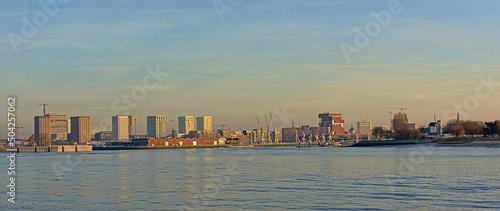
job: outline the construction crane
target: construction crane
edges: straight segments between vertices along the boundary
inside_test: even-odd
[[[258,125],[260,129],[260,141],[262,141],[263,135],[263,129],[261,125],[260,126],[260,122],[258,116],[256,117],[257,119]]]
[[[390,109],[399,110],[397,109],[401,110],[401,112],[404,110],[408,109],[406,108],[388,108]]]
[[[23,127],[16,126],[15,129],[16,127],[16,140],[19,140],[19,129],[25,128]],[[6,127],[4,128],[8,128],[10,127]]]
[[[276,128],[274,124],[272,113],[270,112],[271,121],[274,132],[274,134],[272,138],[272,142],[275,143],[276,143],[276,137],[277,133]]]
[[[265,113],[266,126],[267,130],[266,131],[266,143],[270,142],[269,141],[269,126],[267,116]]]
[[[19,140],[19,129],[23,129],[25,127],[18,127],[20,126],[16,127],[16,140]]]
[[[39,106],[43,106],[43,113],[45,117],[46,114],[46,105],[50,105],[48,104],[39,104]]]
[[[392,126],[393,128],[392,124],[393,124],[392,120],[393,118],[392,113],[394,112],[390,111],[389,110],[390,116],[390,120],[391,130],[393,129]],[[399,108],[387,108],[390,110],[397,110],[399,109],[402,113],[402,111],[408,109],[406,108],[401,107]]]
[[[293,133],[294,138],[294,142],[297,143],[299,142],[298,135],[296,132],[294,124],[294,122],[295,121],[291,120]]]
[[[137,125],[137,122],[136,121],[140,119],[146,119],[144,118],[132,118],[134,121],[134,139],[138,138],[137,137],[137,129],[136,131],[137,127],[136,129]]]
[[[172,120],[166,119],[166,123],[165,128],[168,128],[167,125],[168,122],[174,122],[174,120]],[[168,132],[168,129],[167,130]],[[174,130],[174,129],[173,128],[173,130]],[[167,135],[167,134],[166,133],[166,135]],[[173,135],[173,134],[172,133],[172,135]]]
[[[222,128],[222,130],[224,130],[226,126],[229,126],[225,124],[221,124],[223,125],[214,125],[217,126],[221,126]]]

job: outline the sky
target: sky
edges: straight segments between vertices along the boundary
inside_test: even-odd
[[[150,1],[114,0],[104,1],[46,0],[36,1],[3,1],[0,10],[0,96],[6,101],[9,96],[15,96],[17,125],[25,127],[20,132],[20,137],[27,137],[33,133],[33,116],[44,114],[38,104],[47,103],[47,113],[91,116],[92,133],[108,129],[112,115],[128,114],[141,118],[151,115],[164,115],[175,121],[167,126],[169,131],[177,125],[177,117],[182,115],[213,116],[214,125],[224,125],[233,130],[257,129],[257,115],[263,127],[267,115],[270,127],[291,127],[291,120],[297,125],[318,125],[318,113],[331,112],[342,113],[347,130],[358,121],[369,120],[376,126],[389,124],[390,112],[397,112],[399,107],[404,107],[410,121],[425,125],[437,118],[446,121],[460,111],[462,119],[488,121],[500,119],[500,40],[500,1],[477,1],[451,0],[434,1],[384,0],[371,1],[293,0],[220,0]],[[138,134],[145,134],[145,120],[138,120]],[[3,103],[0,108],[7,116],[7,104]],[[7,129],[3,128],[0,135],[4,139]],[[274,117],[271,125],[270,112]]]

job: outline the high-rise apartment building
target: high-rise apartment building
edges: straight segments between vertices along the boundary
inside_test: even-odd
[[[167,121],[166,116],[161,115],[158,115],[154,116],[148,116],[147,119],[147,137],[153,137],[157,139],[160,138],[165,138],[167,135]]]
[[[51,135],[53,140],[66,140],[67,138],[67,134],[68,134],[66,114],[49,113],[49,114],[44,115],[50,117],[51,125]]]
[[[51,126],[50,117],[48,116],[35,116],[34,119],[34,125],[35,143],[39,146],[50,146],[51,144]]]
[[[210,116],[203,116],[201,117],[197,117],[196,120],[197,124],[196,122],[197,131],[212,131],[212,117]]]
[[[69,135],[71,132],[71,119],[67,119],[67,123],[66,127],[67,125],[67,131],[68,137],[69,139]]]
[[[70,118],[71,120],[71,133],[69,141],[76,142],[79,144],[86,144],[86,143],[91,141],[90,126],[90,116],[76,116]]]
[[[189,134],[190,131],[194,131],[194,116],[181,116],[179,117],[178,118],[178,133]]]
[[[118,115],[112,117],[112,125],[113,141],[117,142],[128,141],[129,141],[131,133],[132,121],[132,120],[131,116],[125,115]]]

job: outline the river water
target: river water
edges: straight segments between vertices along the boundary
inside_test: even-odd
[[[76,153],[17,153],[17,192],[15,204],[7,202],[8,194],[2,197],[2,210],[160,210],[374,210],[470,210],[475,209],[500,210],[500,146],[458,147],[447,147],[432,145],[349,148],[337,148],[333,147],[311,148],[280,147],[270,148],[177,149],[163,150],[99,151]],[[7,172],[3,171],[0,177],[3,184],[8,184]],[[8,158],[0,159],[1,166],[7,170]]]

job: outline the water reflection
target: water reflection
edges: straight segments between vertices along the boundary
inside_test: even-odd
[[[86,210],[174,209],[213,210],[255,209],[270,210],[297,209],[326,209],[413,209],[417,207],[422,209],[439,210],[473,209],[482,208],[491,210],[500,209],[500,182],[497,177],[500,173],[500,157],[499,148],[473,148],[437,147],[424,149],[413,146],[398,147],[356,148],[313,148],[301,149],[293,148],[231,149],[192,149],[125,151],[97,151],[79,155],[74,152],[71,164],[66,163],[66,154],[19,154],[19,198],[23,202],[19,207],[25,209],[35,208],[49,210],[57,209],[68,210],[76,208]],[[59,179],[50,167],[51,163],[58,163],[68,168]],[[406,162],[412,165],[411,171],[400,168]],[[74,167],[78,157],[83,160]]]

